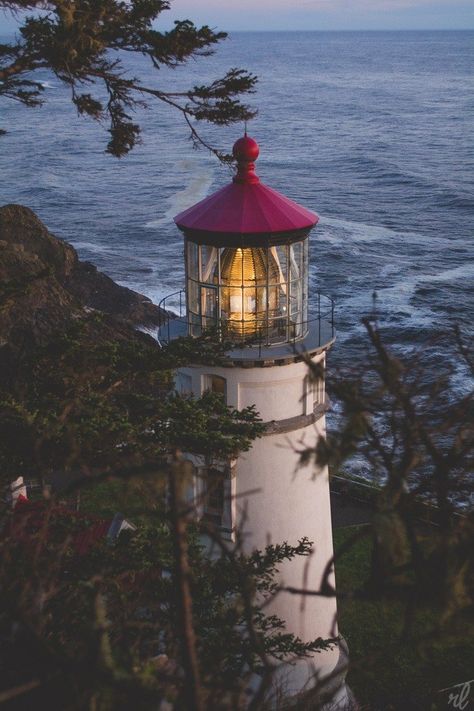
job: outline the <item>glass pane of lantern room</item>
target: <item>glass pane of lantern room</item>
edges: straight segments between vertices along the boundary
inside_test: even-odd
[[[290,318],[289,316],[290,334],[291,338],[300,336],[302,332],[302,281],[301,279],[297,281],[291,282],[289,286],[290,296],[289,300],[290,304]]]
[[[308,327],[307,326],[308,316],[308,282],[309,266],[308,262],[309,258],[309,239],[305,239],[303,245],[303,270],[302,277],[303,283],[302,306],[303,308],[302,319],[304,323],[304,328]]]
[[[199,315],[200,311],[199,294],[199,286],[197,282],[189,278],[188,279],[187,285],[188,289],[187,291],[188,299],[188,309],[189,313],[193,313]]]
[[[215,326],[217,322],[217,294],[218,292],[217,288],[211,287],[205,287],[201,286],[201,305],[203,320],[203,328],[209,328]]]
[[[256,332],[257,295],[257,289],[254,287],[243,288],[243,302],[242,325],[243,332],[245,336],[250,336]]]
[[[290,313],[292,317],[297,313],[301,312],[302,308],[302,279],[297,281],[291,282],[289,286],[290,296],[289,303],[290,301]]]
[[[203,328],[202,325],[202,320],[201,316],[190,312],[189,317],[189,334],[194,337],[198,337],[202,335]]]
[[[267,290],[265,287],[259,287],[253,291],[256,299],[255,310],[255,318],[256,320],[254,326],[256,333],[260,334],[264,333],[267,328],[268,322],[268,313]],[[276,287],[272,287],[269,292],[274,291],[278,288]]]
[[[255,313],[257,309],[256,302],[256,290],[253,286],[249,288],[245,288],[243,293],[244,297],[243,304],[243,317],[244,321],[250,314],[251,319]]]
[[[290,280],[292,281],[301,277],[302,273],[303,259],[303,242],[296,242],[290,246]]]
[[[203,282],[217,283],[218,278],[217,259],[217,248],[203,244],[200,248],[201,260],[201,273],[200,280]]]
[[[198,245],[192,242],[188,241],[187,244],[187,271],[188,277],[198,280],[199,278],[199,268],[198,249]]]
[[[285,284],[289,280],[287,275],[288,269],[287,259],[288,253],[288,245],[271,246],[270,250],[269,261],[275,263],[277,268],[277,278],[275,283]],[[269,269],[269,284],[273,283],[275,280],[271,269]]]

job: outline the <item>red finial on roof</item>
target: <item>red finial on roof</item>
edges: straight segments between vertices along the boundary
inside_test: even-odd
[[[174,218],[177,225],[183,230],[238,235],[253,235],[260,234],[268,236],[273,233],[290,232],[313,227],[319,220],[317,215],[262,183],[255,173],[254,162],[259,154],[259,146],[255,140],[246,135],[236,141],[233,147],[233,153],[238,165],[237,173],[231,183],[182,212]]]
[[[260,183],[259,179],[255,172],[255,168],[254,161],[258,158],[259,152],[259,147],[257,142],[245,133],[244,137],[237,140],[233,147],[233,156],[237,161],[238,169],[233,181],[237,183]]]

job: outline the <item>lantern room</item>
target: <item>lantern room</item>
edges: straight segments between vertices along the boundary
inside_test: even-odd
[[[185,289],[166,296],[160,303],[162,318],[158,338],[164,342],[186,335],[197,337],[211,331],[227,341],[235,343],[232,353],[234,359],[251,362],[284,359],[295,352],[295,343],[299,342],[298,351],[315,352],[334,341],[334,305],[332,300],[317,292],[312,294],[312,315],[308,313],[309,234],[319,219],[317,215],[262,183],[255,171],[255,162],[260,152],[255,140],[246,135],[234,143],[233,154],[237,163],[237,171],[231,183],[181,213],[173,219],[185,236]]]
[[[308,237],[298,235],[292,240],[286,237],[279,241],[260,240],[252,245],[242,240],[235,244],[224,246],[209,243],[209,237],[204,236],[202,243],[194,236],[187,237],[185,246],[186,264],[187,307],[190,335],[199,336],[206,330],[219,328],[230,340],[247,340],[257,336],[260,341],[270,343],[284,342],[304,335],[307,321]]]
[[[251,341],[255,339],[267,345],[289,342],[304,337],[308,330],[308,234],[318,220],[318,216],[261,183],[255,172],[254,162],[259,155],[259,147],[255,140],[245,135],[234,144],[233,152],[238,168],[232,183],[177,216],[175,222],[185,235],[186,295],[189,335],[198,336],[211,329],[216,329],[232,341]]]

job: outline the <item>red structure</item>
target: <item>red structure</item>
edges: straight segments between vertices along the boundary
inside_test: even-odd
[[[87,555],[93,547],[107,540],[110,542],[115,540],[123,529],[135,530],[135,526],[126,521],[121,514],[115,514],[114,518],[102,519],[93,515],[75,511],[62,504],[49,505],[43,500],[31,501],[21,494],[17,499],[12,516],[1,533],[2,536],[10,538],[12,542],[23,545],[28,548],[37,545],[39,538],[43,536],[44,544],[51,540],[67,539],[69,536],[71,550],[79,556]]]
[[[317,215],[263,184],[256,174],[254,162],[259,154],[259,146],[255,140],[246,135],[235,142],[233,149],[233,154],[238,164],[237,173],[230,184],[189,208],[175,217],[175,222],[180,229],[202,232],[225,233],[237,235],[261,235],[273,233],[292,232],[311,228],[316,225],[319,219]]]

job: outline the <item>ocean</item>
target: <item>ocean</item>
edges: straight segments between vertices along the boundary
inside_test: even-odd
[[[318,213],[321,219],[311,238],[310,298],[315,305],[317,290],[335,298],[338,339],[330,357],[329,368],[364,361],[368,344],[361,319],[371,311],[374,290],[385,340],[400,354],[412,354],[426,345],[431,347],[426,358],[435,379],[437,365],[457,357],[436,339],[458,323],[466,334],[471,329],[474,300],[474,248],[472,234],[474,199],[474,31],[406,32],[300,32],[234,33],[211,58],[202,58],[181,69],[153,74],[142,59],[124,58],[150,84],[176,91],[217,77],[230,67],[245,67],[259,76],[257,91],[249,100],[260,111],[247,130],[261,144],[257,171],[264,182]],[[5,100],[0,107],[0,126],[9,132],[0,139],[0,200],[31,206],[52,232],[74,244],[81,258],[91,261],[115,280],[158,301],[183,285],[182,238],[171,217],[229,181],[232,173],[204,150],[194,151],[184,121],[172,109],[155,102],[137,113],[143,128],[142,145],[120,161],[105,154],[106,127],[76,116],[67,91],[56,79],[43,72],[46,103],[41,109],[29,109]],[[204,138],[228,152],[244,126],[221,128],[201,126]],[[452,385],[459,394],[471,386],[462,363],[456,365]]]

